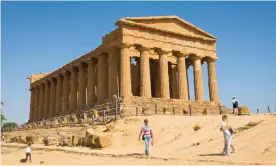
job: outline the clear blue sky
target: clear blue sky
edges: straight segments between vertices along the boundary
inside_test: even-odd
[[[231,98],[235,94],[240,104],[249,106],[253,112],[258,108],[264,111],[269,104],[275,112],[276,100],[276,27],[276,2],[271,2],[2,2],[2,100],[5,104],[2,111],[8,120],[22,123],[28,121],[30,97],[28,76],[35,73],[50,72],[77,58],[100,45],[102,36],[114,29],[114,24],[119,18],[134,16],[177,15],[217,37],[217,54],[220,58],[217,62],[217,73],[220,101],[231,108]],[[205,99],[208,99],[207,67],[203,64],[203,69],[205,93]],[[191,83],[193,78],[191,69],[189,69],[189,76]]]

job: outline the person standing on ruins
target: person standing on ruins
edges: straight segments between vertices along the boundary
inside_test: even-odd
[[[224,122],[222,122],[220,130],[223,131],[224,137],[224,148],[222,153],[227,156],[230,156],[230,149],[232,142],[232,136],[230,130],[231,126],[228,121],[228,117],[227,115],[223,115],[222,117],[222,121]]]
[[[235,96],[232,97],[233,101],[232,99],[233,110],[233,114],[238,115],[238,102],[235,97]]]
[[[144,124],[141,129],[138,140],[140,141],[142,135],[142,139],[145,143],[145,153],[148,157],[149,154],[149,150],[150,142],[151,139],[151,143],[153,147],[153,133],[151,127],[150,125],[149,127],[149,122],[146,118],[144,121]]]

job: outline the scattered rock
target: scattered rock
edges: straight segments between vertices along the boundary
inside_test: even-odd
[[[112,132],[115,131],[115,124],[113,123],[109,123],[111,124],[106,124],[105,127],[106,127],[106,131]]]
[[[93,135],[86,135],[84,138],[83,145],[87,147],[93,147],[94,144]]]
[[[27,144],[27,141],[26,136],[19,136],[19,137],[17,141],[18,143]]]
[[[91,128],[86,130],[86,135],[92,135],[96,132]]]
[[[51,135],[49,135],[43,138],[45,139],[43,141],[46,146],[53,145],[57,145],[58,143],[58,142],[57,138]]]
[[[11,137],[8,141],[8,143],[16,143],[18,141],[17,137]]]
[[[97,148],[106,148],[112,145],[114,140],[113,135],[109,133],[105,134],[102,134],[94,135],[94,144],[95,142],[94,147]]]
[[[240,106],[239,108],[238,106],[239,115],[243,115],[250,114],[250,112],[249,107],[245,106]]]
[[[72,136],[72,145],[75,146],[83,146],[84,139],[85,138],[80,135],[74,135],[76,136]]]
[[[26,136],[26,139],[27,143],[35,144],[39,144],[43,143],[43,137],[33,136],[34,135],[30,135]]]

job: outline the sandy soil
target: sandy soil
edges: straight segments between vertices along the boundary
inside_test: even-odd
[[[242,132],[234,135],[233,144],[237,151],[229,156],[220,156],[223,148],[223,135],[219,128],[221,121],[221,116],[179,116],[159,115],[161,116],[137,117],[127,118],[116,125],[117,130],[114,134],[115,138],[114,145],[106,149],[100,150],[78,147],[63,147],[58,149],[65,149],[67,152],[56,151],[57,147],[48,147],[53,151],[38,149],[35,148],[48,148],[41,145],[33,145],[33,150],[32,154],[33,160],[32,164],[38,164],[42,161],[46,164],[276,164],[276,138],[276,115],[270,115],[233,116],[228,117],[230,122],[234,128],[245,126],[249,122],[262,122],[256,126]],[[144,145],[142,141],[138,141],[138,133],[145,118],[149,119],[151,125],[153,129],[155,137],[155,145],[151,147],[151,153],[149,157],[144,156]],[[12,148],[2,144],[1,153],[2,159],[1,164],[21,164],[19,159],[24,158],[25,154],[24,144],[22,147]],[[194,132],[193,127],[197,123],[203,128]],[[74,152],[83,152],[88,154],[78,154]],[[195,143],[199,143],[199,146],[191,146]]]

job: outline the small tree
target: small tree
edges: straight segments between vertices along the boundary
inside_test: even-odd
[[[6,119],[4,115],[2,113],[2,107],[4,104],[1,100],[1,127],[3,124],[5,120],[6,122]]]

